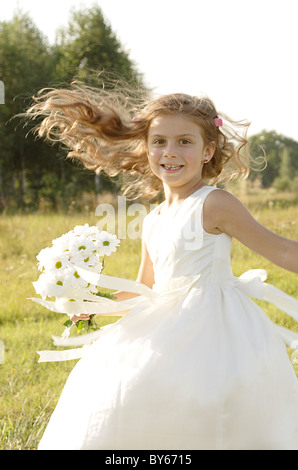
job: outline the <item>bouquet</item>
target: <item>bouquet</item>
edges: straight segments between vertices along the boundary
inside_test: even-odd
[[[79,301],[89,302],[99,296],[111,299],[116,298],[111,294],[100,292],[98,287],[82,277],[79,273],[81,268],[98,275],[103,271],[105,257],[116,251],[120,243],[116,236],[107,232],[98,230],[99,227],[86,225],[77,226],[72,230],[58,238],[52,241],[52,246],[42,249],[37,256],[38,264],[38,268],[41,272],[38,280],[33,283],[36,293],[40,295],[44,301],[48,298],[55,298],[55,305],[61,305],[61,311],[65,310],[66,303]],[[89,332],[98,329],[94,318],[95,314],[91,314],[89,320],[81,320],[75,323],[70,320],[74,313],[68,313],[71,309],[67,308],[66,311],[70,318],[64,323],[65,329],[62,335],[63,338],[68,338],[73,324],[80,330]],[[51,302],[43,302],[49,304]]]

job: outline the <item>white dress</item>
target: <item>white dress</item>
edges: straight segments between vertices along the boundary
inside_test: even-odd
[[[298,450],[298,381],[282,338],[287,339],[287,330],[276,326],[250,297],[263,298],[281,306],[290,314],[298,315],[298,301],[264,282],[262,271],[251,271],[241,278],[233,277],[230,264],[231,238],[224,234],[218,235],[207,234],[202,227],[202,206],[207,195],[216,188],[205,186],[184,200],[180,206],[163,214],[159,206],[145,217],[143,233],[154,268],[155,276],[154,297],[139,296],[129,314],[102,330],[101,335],[85,352],[70,374],[59,401],[40,443],[39,449],[172,450],[194,449],[211,450]],[[196,230],[190,229],[190,220],[197,222]]]

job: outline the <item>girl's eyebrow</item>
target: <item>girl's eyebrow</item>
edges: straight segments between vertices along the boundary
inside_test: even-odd
[[[192,134],[188,133],[184,134],[180,134],[174,137],[193,137],[195,138],[196,136]],[[164,135],[158,134],[152,134],[151,137],[164,137]]]

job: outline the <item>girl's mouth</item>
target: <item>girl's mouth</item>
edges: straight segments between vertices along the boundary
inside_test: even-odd
[[[161,164],[161,167],[165,170],[171,172],[175,172],[181,169],[184,165],[168,164],[170,165],[166,164]]]

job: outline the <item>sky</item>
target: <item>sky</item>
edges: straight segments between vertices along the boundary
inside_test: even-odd
[[[157,95],[175,92],[181,92],[193,95],[206,94],[213,100],[218,110],[237,120],[245,119],[251,122],[250,135],[266,130],[272,130],[298,141],[298,37],[297,32],[298,0],[146,0],[87,0],[83,1],[69,0],[10,0],[0,5],[0,21],[10,20],[18,7],[24,12],[28,13],[37,26],[53,44],[57,28],[68,26],[70,9],[92,8],[95,4],[100,7],[105,18],[137,67]]]

